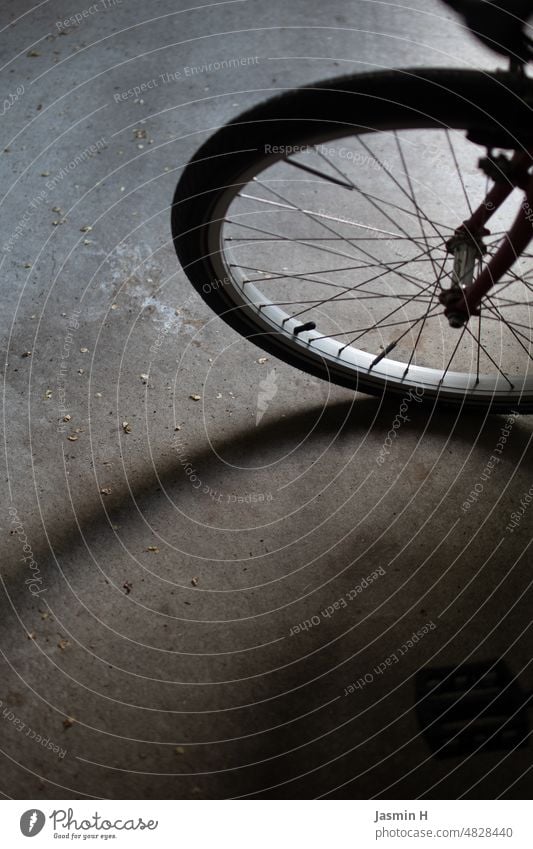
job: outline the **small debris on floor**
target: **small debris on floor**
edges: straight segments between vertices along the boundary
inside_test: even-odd
[[[62,420],[64,421],[62,422],[67,422],[71,421],[71,417],[72,418],[70,414],[68,414],[64,416]]]
[[[177,746],[176,748],[175,746],[174,752],[175,754],[180,756],[184,754],[185,754],[185,749],[181,746]]]
[[[256,361],[260,364],[263,364],[267,362],[268,361],[268,357],[261,357]]]
[[[91,225],[85,225],[80,228],[81,233],[82,232],[91,232],[93,228],[92,227]]]
[[[201,400],[201,396],[197,394],[192,394],[189,396],[191,400],[197,401]]]
[[[71,434],[66,438],[70,441],[77,441],[79,437],[75,434]]]
[[[69,640],[61,638],[57,644],[58,648],[62,651],[64,651],[69,644],[70,646]]]
[[[159,548],[157,546],[153,545],[147,547],[146,551],[158,553],[159,552]]]
[[[76,720],[72,717],[67,716],[63,721],[62,723],[65,730],[73,726]]]
[[[140,376],[141,380],[145,383],[148,381],[149,377],[149,375],[147,374],[141,374]]]
[[[112,490],[111,487],[105,487],[100,489],[101,494],[107,495],[111,494]]]
[[[89,351],[89,349],[85,347],[80,347],[80,352],[83,353],[88,353]]]
[[[47,399],[51,399],[52,397],[52,391],[49,389],[47,389],[44,394],[44,398]]]
[[[22,358],[27,358],[32,356],[32,352],[30,351],[24,351],[21,355]]]
[[[132,583],[128,581],[125,581],[123,585],[124,590],[125,588],[126,595],[127,595],[131,592],[132,588]]]
[[[192,587],[193,586],[197,586],[199,582],[199,578],[197,577],[193,577],[191,580]]]
[[[122,424],[123,431],[128,434],[132,432],[132,430],[131,426],[127,421],[123,421]]]
[[[147,133],[145,129],[137,129],[133,130],[134,138],[139,139],[143,139],[147,138]]]

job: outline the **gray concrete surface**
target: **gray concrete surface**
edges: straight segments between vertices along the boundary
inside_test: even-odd
[[[522,797],[531,795],[530,749],[434,761],[413,715],[413,674],[420,668],[503,656],[526,687],[532,685],[530,515],[511,535],[503,529],[531,482],[530,417],[520,417],[512,427],[501,462],[468,513],[459,509],[497,445],[505,419],[412,409],[384,466],[374,463],[398,407],[336,389],[276,363],[279,390],[259,425],[255,421],[260,382],[271,365],[209,312],[178,267],[169,234],[169,204],[183,164],[211,130],[272,91],[339,73],[407,65],[495,66],[498,61],[479,48],[436,1],[414,0],[405,5],[361,0],[194,3],[124,1],[91,11],[81,2],[3,3],[2,95],[25,87],[2,121],[2,331],[5,428],[1,644],[1,793],[18,798],[416,797]],[[436,626],[386,672],[348,696],[344,688],[372,671],[427,622]],[[350,603],[308,630],[290,631],[334,603],[379,568],[383,572]],[[234,70],[188,75],[186,68],[247,55],[260,61]],[[203,487],[194,489],[183,469],[190,460]],[[121,94],[154,80],[139,97]],[[63,23],[82,12],[78,25]]]

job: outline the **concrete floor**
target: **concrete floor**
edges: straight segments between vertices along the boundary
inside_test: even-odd
[[[398,408],[321,383],[275,362],[257,363],[261,353],[212,316],[177,265],[169,234],[169,204],[182,167],[208,132],[274,90],[333,75],[395,65],[497,65],[434,0],[395,5],[375,0],[225,2],[209,5],[131,0],[94,6],[50,0],[33,8],[27,0],[9,0],[2,9],[4,94],[25,88],[3,119],[2,249],[5,447],[1,626],[1,793],[13,798],[297,798],[530,797],[530,749],[434,761],[413,714],[413,674],[422,667],[503,657],[524,685],[532,687],[530,515],[511,535],[504,528],[531,483],[531,417],[520,417],[512,427],[501,462],[468,513],[459,509],[497,445],[505,419],[412,409],[387,461],[379,468],[374,461]],[[237,70],[187,75],[186,68],[240,56],[260,59]],[[275,366],[278,391],[261,421],[255,424],[260,383]],[[436,626],[382,675],[371,673],[428,622]],[[379,568],[378,577],[344,607],[333,604]],[[183,465],[190,460],[202,488],[191,485]],[[367,685],[347,696],[344,689],[367,674]],[[82,12],[79,26],[64,20]],[[147,84],[139,97],[127,90]]]

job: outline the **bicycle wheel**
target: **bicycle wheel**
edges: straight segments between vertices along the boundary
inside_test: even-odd
[[[479,315],[461,329],[451,329],[438,301],[439,292],[450,285],[453,261],[445,242],[484,198],[490,183],[477,164],[485,149],[469,138],[495,149],[532,149],[531,83],[510,74],[432,69],[414,69],[341,78],[285,93],[245,112],[206,141],[186,167],[176,190],[172,210],[172,233],[179,260],[193,285],[211,308],[240,333],[265,350],[304,371],[363,392],[403,395],[411,390],[428,400],[500,411],[533,408],[533,374],[531,370],[531,307],[533,303],[533,255],[526,251],[484,299]],[[522,201],[515,191],[490,222],[491,233],[484,238],[485,253],[476,260],[481,270],[503,238]]]

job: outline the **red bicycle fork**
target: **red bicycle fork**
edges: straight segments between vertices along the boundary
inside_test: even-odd
[[[468,220],[464,221],[447,244],[448,251],[454,255],[454,268],[452,274],[452,287],[440,293],[439,300],[445,307],[445,314],[452,327],[462,327],[472,315],[478,315],[482,299],[511,267],[515,261],[527,247],[533,236],[533,176],[528,173],[532,163],[531,153],[515,152],[510,160],[505,160],[506,167],[497,174],[498,180]],[[475,268],[484,251],[483,236],[489,233],[485,226],[492,216],[516,187],[522,189],[525,195],[520,211],[495,254],[478,276],[474,280]]]

